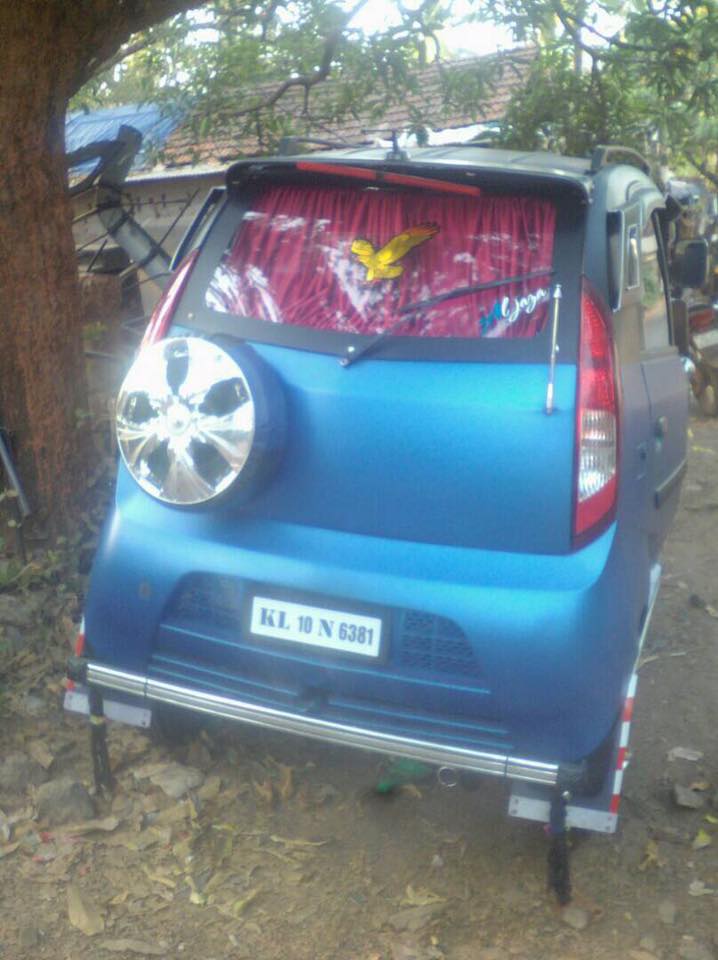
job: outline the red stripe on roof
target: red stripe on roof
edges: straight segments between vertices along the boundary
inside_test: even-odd
[[[380,175],[379,179],[386,182],[405,185],[451,193],[456,193],[475,196],[479,196],[481,192],[479,188],[475,186],[467,184],[463,184],[430,178],[418,177],[410,175],[398,174],[388,172]]]
[[[300,161],[296,163],[296,169],[309,172],[322,173],[333,175],[338,175],[358,179],[374,181],[377,179],[377,171],[367,168],[355,167],[350,165]]]
[[[479,188],[473,185],[457,183],[438,179],[388,172],[342,164],[334,164],[306,161],[300,161],[296,163],[296,168],[301,171],[341,176],[369,181],[376,181],[393,184],[411,186],[422,189],[430,189],[443,192],[475,196],[479,196],[481,192]]]

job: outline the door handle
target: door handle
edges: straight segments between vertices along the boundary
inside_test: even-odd
[[[656,421],[654,427],[654,433],[657,440],[662,440],[666,437],[668,430],[668,420],[666,416],[660,416]]]

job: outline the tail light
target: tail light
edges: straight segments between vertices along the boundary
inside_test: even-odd
[[[701,304],[701,305],[689,307],[689,326],[692,331],[703,331],[709,328],[713,324],[714,318],[714,309],[712,304]]]
[[[573,528],[574,537],[584,541],[591,535],[595,535],[609,523],[615,514],[617,494],[618,446],[618,398],[611,327],[607,308],[595,291],[584,282],[581,300],[581,317],[576,425],[576,483]]]
[[[183,260],[155,307],[141,343],[141,349],[153,344],[164,338],[169,328],[172,318],[198,256],[199,250],[194,250]]]

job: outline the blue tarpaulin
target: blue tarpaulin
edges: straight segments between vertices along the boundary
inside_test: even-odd
[[[182,116],[177,113],[169,114],[156,105],[146,104],[142,105],[131,104],[115,107],[110,107],[90,112],[76,111],[67,115],[65,134],[66,149],[68,153],[97,141],[116,139],[121,125],[130,125],[143,134],[143,144],[130,170],[134,171],[145,168],[152,163],[148,158],[151,152],[162,147],[172,132],[182,120]],[[78,171],[93,168],[93,161],[74,168]]]

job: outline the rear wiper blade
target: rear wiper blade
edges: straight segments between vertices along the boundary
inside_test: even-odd
[[[551,269],[545,269],[462,287],[458,287],[424,300],[408,304],[398,310],[399,318],[383,331],[369,340],[360,349],[351,344],[347,349],[346,355],[340,359],[340,364],[345,368],[350,366],[376,349],[383,341],[392,335],[394,331],[405,323],[415,314],[442,302],[490,289],[507,284],[545,277],[552,277],[556,271]]]

